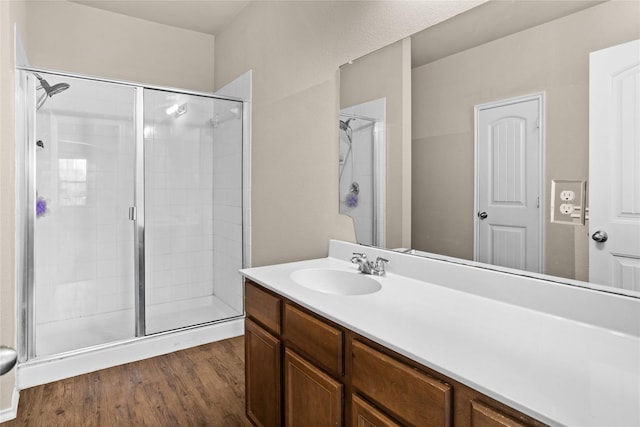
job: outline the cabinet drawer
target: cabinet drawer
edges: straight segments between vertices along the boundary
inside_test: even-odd
[[[302,352],[307,356],[335,375],[340,377],[343,373],[343,332],[289,304],[285,304],[284,308],[283,323],[283,336],[286,342],[291,344]]]
[[[452,391],[449,385],[424,374],[358,341],[354,340],[352,344],[352,383],[359,391],[396,416],[415,426],[450,426],[452,418]]]
[[[475,400],[471,402],[471,427],[526,427],[527,425],[513,419],[495,409],[488,406],[481,402]]]
[[[401,426],[358,396],[354,394],[352,397],[352,427],[399,427]]]
[[[270,294],[261,289],[250,281],[245,281],[245,309],[248,315],[279,336],[281,330],[281,300],[277,297]]]

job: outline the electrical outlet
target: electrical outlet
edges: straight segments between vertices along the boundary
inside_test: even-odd
[[[564,201],[571,201],[575,199],[575,192],[571,190],[565,190],[560,192],[560,199]]]
[[[561,180],[553,179],[551,183],[551,195],[550,199],[551,215],[551,222],[555,223],[571,225],[584,225],[585,211],[584,207],[585,203],[586,182],[581,180]]]
[[[574,205],[572,204],[562,203],[559,208],[560,212],[561,213],[565,215],[569,215],[573,212],[574,208]]]

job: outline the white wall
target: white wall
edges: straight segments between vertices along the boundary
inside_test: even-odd
[[[338,122],[339,100],[337,70],[340,65],[396,41],[474,6],[481,2],[333,2],[329,1],[297,2],[281,2],[259,1],[248,6],[216,39],[215,84],[219,87],[248,70],[253,69],[252,171],[252,262],[256,265],[326,256],[329,238],[354,239],[352,221],[338,214]]]

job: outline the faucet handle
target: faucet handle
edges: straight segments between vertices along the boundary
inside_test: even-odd
[[[364,253],[360,253],[354,252],[353,255],[365,259],[367,258],[367,255]]]
[[[373,274],[376,275],[381,276],[385,274],[385,263],[389,263],[389,260],[386,259],[378,256],[375,262],[373,270]]]
[[[381,257],[377,257],[376,261],[375,263],[376,267],[380,266],[384,268],[384,263],[389,263],[389,260]]]

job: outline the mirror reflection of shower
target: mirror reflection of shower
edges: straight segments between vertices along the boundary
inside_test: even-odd
[[[384,241],[384,221],[377,207],[377,200],[384,200],[384,109],[385,99],[381,99],[343,109],[340,115],[339,127],[340,131],[339,162],[339,199],[340,213],[352,217],[354,224],[357,241],[366,244],[377,245]]]
[[[39,84],[36,89],[36,91],[42,90],[43,92],[39,97],[36,104],[36,111],[38,111],[43,105],[47,99],[51,97],[68,89],[70,86],[69,84],[64,82],[52,85],[51,85],[37,73],[33,73],[35,77],[39,80]]]

